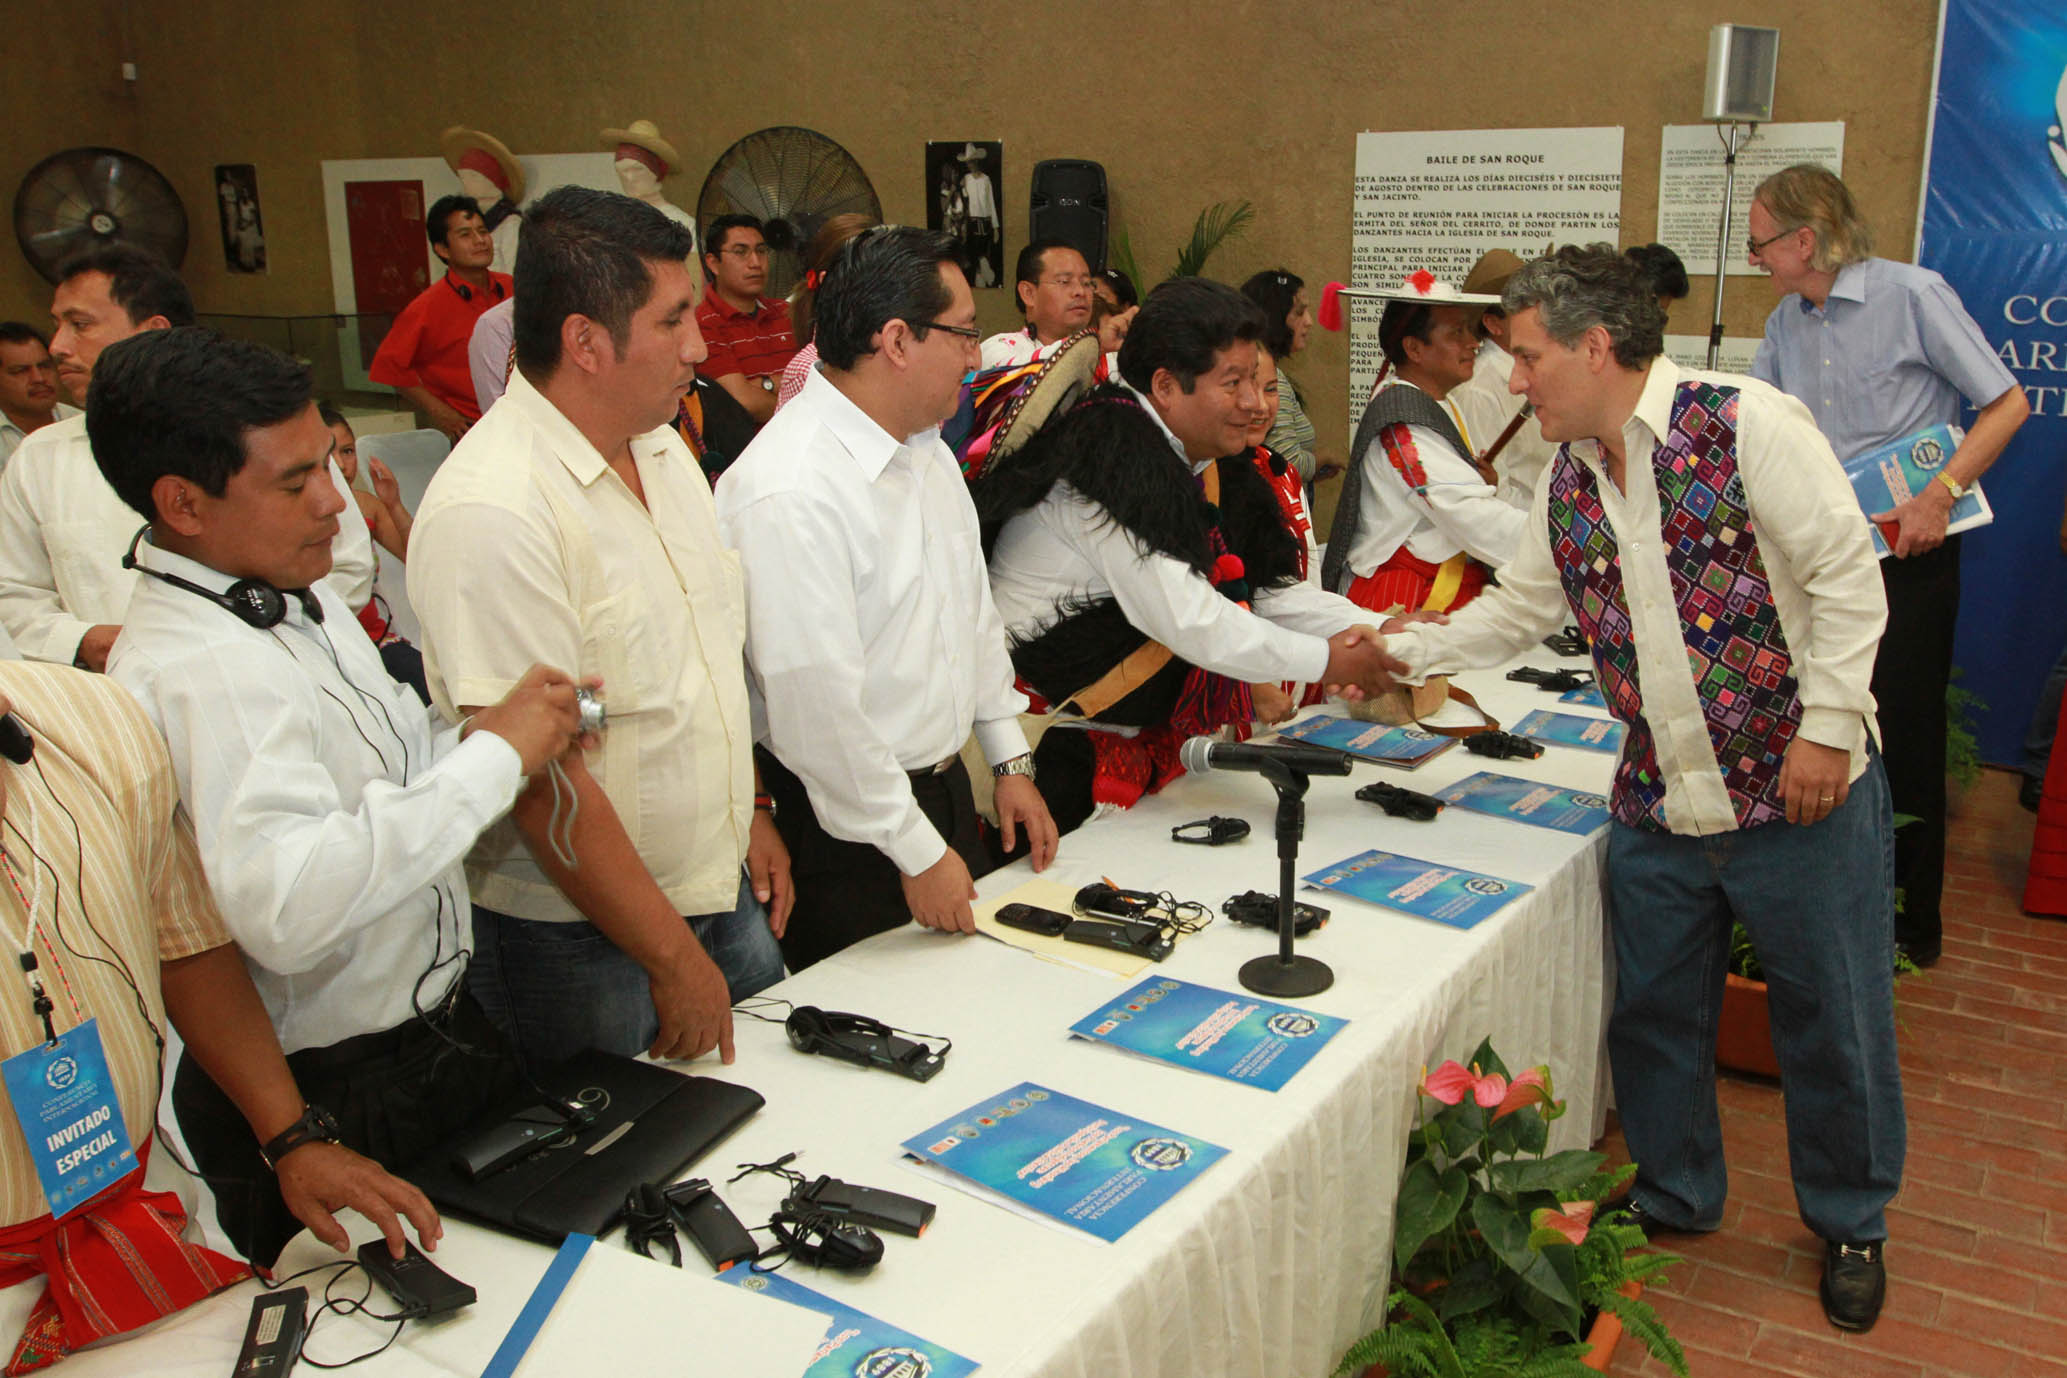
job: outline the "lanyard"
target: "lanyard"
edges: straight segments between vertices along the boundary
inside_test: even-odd
[[[40,964],[36,951],[38,940],[51,957],[76,1019],[83,1020],[83,1013],[69,979],[61,965],[56,964],[56,953],[41,930],[35,899],[30,891],[25,890],[14,867],[11,854],[0,845],[0,869],[24,907],[26,929],[16,958],[30,993],[32,1009],[41,1018],[47,1040],[54,1045],[57,1037],[53,1021],[55,1005],[47,993],[39,974]],[[33,856],[41,856],[33,838],[24,838]],[[40,878],[32,867],[32,884]],[[30,826],[36,826],[33,813]]]

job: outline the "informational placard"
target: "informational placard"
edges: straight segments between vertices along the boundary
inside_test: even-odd
[[[1727,125],[1704,124],[1664,126],[1661,153],[1657,239],[1678,253],[1690,277],[1714,276],[1718,223],[1722,209]],[[1818,163],[1841,176],[1844,127],[1843,121],[1763,124],[1752,130],[1739,126],[1727,269],[1729,275],[1752,276],[1761,272],[1749,263],[1747,252],[1749,207],[1756,187],[1769,174],[1798,163]]]
[[[1460,287],[1474,262],[1487,250],[1501,247],[1531,258],[1553,245],[1619,240],[1623,136],[1621,127],[1367,133],[1358,136],[1352,234],[1352,286],[1394,287],[1422,268]],[[1351,428],[1358,422],[1381,358],[1375,333],[1380,312],[1376,304],[1360,303],[1351,307]]]
[[[1103,1042],[1164,1062],[1276,1092],[1347,1024],[1344,1019],[1169,978],[1150,978],[1073,1024],[1071,1032],[1083,1038]]]
[[[1723,337],[1715,369],[1719,372],[1748,375],[1761,342],[1758,338],[1731,336]],[[1707,370],[1707,336],[1667,334],[1664,339],[1666,357],[1682,368]]]

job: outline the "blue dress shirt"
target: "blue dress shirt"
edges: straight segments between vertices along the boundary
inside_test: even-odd
[[[1797,292],[1785,296],[1770,314],[1751,373],[1803,401],[1841,461],[1936,424],[1959,424],[1961,395],[1978,408],[1989,404],[2017,383],[1945,280],[1932,270],[1875,257],[1841,268],[1823,307],[1817,308]]]

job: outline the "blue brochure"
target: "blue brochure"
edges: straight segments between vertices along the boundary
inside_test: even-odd
[[[803,1370],[799,1378],[885,1378],[923,1375],[927,1378],[961,1378],[978,1370],[978,1363],[853,1308],[790,1279],[785,1273],[753,1271],[752,1267],[739,1264],[717,1275],[716,1280],[814,1311],[829,1313],[832,1318],[812,1364]]]
[[[909,1156],[957,1175],[973,1186],[1105,1240],[1117,1240],[1223,1156],[1225,1148],[1029,1083],[1022,1083],[939,1123],[902,1144]]]
[[[1488,772],[1479,772],[1436,792],[1439,799],[1474,812],[1577,835],[1587,835],[1606,825],[1611,815],[1606,797]]]
[[[1077,1023],[1070,1030],[1081,1037],[1105,1042],[1160,1060],[1276,1092],[1347,1023],[1343,1019],[1168,978],[1149,978]]]
[[[1515,734],[1551,744],[1610,753],[1619,752],[1625,729],[1624,725],[1616,721],[1534,709],[1511,728]]]
[[[1468,929],[1512,900],[1530,892],[1533,886],[1371,849],[1305,878],[1307,882],[1391,909]]]
[[[1411,725],[1390,726],[1321,714],[1288,725],[1277,732],[1279,740],[1297,741],[1330,747],[1369,761],[1412,769],[1454,745],[1455,740]]]
[[[1929,485],[1958,447],[1962,434],[1957,428],[1939,424],[1842,461],[1844,469],[1864,512],[1869,515],[1891,510]],[[1993,513],[1977,482],[1952,504],[1946,531],[1949,536],[1993,522]],[[1894,534],[1893,523],[1869,525],[1875,556],[1886,559],[1892,552],[1888,538]]]
[[[1585,685],[1562,694],[1559,698],[1558,702],[1582,706],[1605,709],[1605,700],[1599,687],[1597,683]]]

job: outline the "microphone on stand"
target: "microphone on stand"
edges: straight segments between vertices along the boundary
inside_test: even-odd
[[[1302,744],[1225,743],[1205,736],[1196,736],[1187,740],[1180,749],[1180,762],[1188,772],[1233,771],[1272,773],[1282,770],[1296,771],[1309,776],[1320,775],[1345,776],[1351,773],[1354,758],[1335,749]]]

